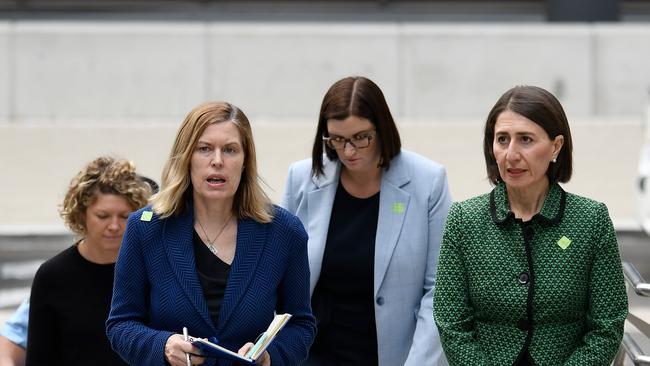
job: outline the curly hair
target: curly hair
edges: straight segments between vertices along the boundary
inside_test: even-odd
[[[98,193],[111,194],[122,196],[133,210],[137,210],[147,204],[149,197],[152,193],[152,189],[135,171],[135,165],[131,162],[123,159],[117,160],[113,158],[103,156],[95,159],[85,166],[71,181],[67,192],[59,210],[60,215],[66,225],[76,234],[82,236],[86,233],[85,213],[87,209],[96,199]]]

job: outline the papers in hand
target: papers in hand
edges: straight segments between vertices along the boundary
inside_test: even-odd
[[[275,316],[273,320],[265,332],[261,334],[244,357],[215,343],[205,339],[195,338],[190,339],[193,345],[197,346],[201,351],[204,356],[221,358],[222,359],[236,360],[250,364],[255,364],[255,362],[264,352],[282,328],[283,328],[292,316],[289,314],[280,314]]]

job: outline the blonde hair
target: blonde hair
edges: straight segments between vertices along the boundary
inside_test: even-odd
[[[117,160],[113,158],[103,156],[97,158],[86,165],[71,181],[63,202],[60,207],[59,212],[66,226],[70,228],[75,234],[82,236],[86,235],[86,227],[85,216],[87,208],[95,202],[98,193],[119,195],[124,198],[132,209],[136,210],[147,204],[147,199],[152,193],[149,185],[136,174],[134,164],[126,160]]]
[[[190,174],[190,166],[191,158],[198,140],[208,125],[216,123],[231,122],[238,128],[244,151],[244,166],[240,183],[235,194],[233,206],[233,214],[239,218],[249,218],[262,223],[270,222],[273,217],[271,201],[262,189],[257,171],[256,156],[251,127],[248,119],[242,111],[230,103],[217,101],[204,103],[192,109],[181,124],[178,131],[168,159],[163,169],[161,191],[154,195],[151,200],[154,212],[162,218],[168,217],[174,214],[178,214],[185,209],[185,201],[191,197],[192,189]]]

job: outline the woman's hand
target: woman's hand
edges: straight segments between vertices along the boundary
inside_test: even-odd
[[[258,359],[257,362],[256,360],[257,365],[266,366],[271,366],[271,359],[269,354],[266,350]],[[245,356],[246,354],[254,344],[250,342],[248,342],[243,346],[239,349],[238,354],[242,356]]]
[[[175,366],[187,366],[187,354],[191,355],[190,359],[192,365],[199,365],[204,362],[204,358],[200,356],[196,356],[200,353],[200,350],[189,342],[184,340],[183,336],[180,334],[175,334],[169,337],[165,345],[165,358],[170,365]]]

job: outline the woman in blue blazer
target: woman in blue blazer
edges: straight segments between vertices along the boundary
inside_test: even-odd
[[[398,132],[381,90],[369,79],[361,77],[348,77],[337,82],[330,88],[323,100],[311,159],[300,161],[290,166],[283,205],[302,220],[309,234],[308,250],[311,279],[312,307],[317,320],[318,332],[306,365],[437,365],[446,363],[433,317],[433,297],[437,259],[444,223],[451,201],[443,166],[414,153],[402,150]]]
[[[112,307],[107,323],[107,333],[114,349],[132,365],[186,365],[189,359],[192,364],[208,364],[231,365],[230,360],[202,358],[199,350],[178,333],[186,326],[193,337],[216,337],[220,345],[244,355],[258,334],[266,330],[276,312],[294,315],[257,362],[262,365],[296,365],[306,357],[315,333],[315,326],[309,303],[309,272],[306,249],[307,236],[299,220],[283,209],[272,206],[259,186],[251,127],[245,115],[235,106],[221,101],[201,104],[189,113],[179,130],[164,170],[161,191],[152,200],[152,204],[130,216],[116,266]]]

